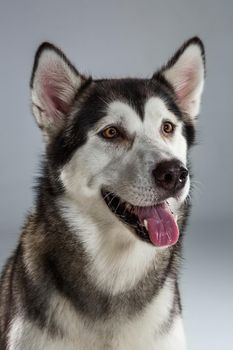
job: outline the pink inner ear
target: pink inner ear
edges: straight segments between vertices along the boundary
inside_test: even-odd
[[[53,72],[48,73],[49,76],[45,76],[41,77],[41,100],[42,100],[49,117],[54,118],[60,117],[68,113],[70,108],[70,98],[69,93],[71,92],[69,84],[65,81],[64,76],[60,75],[61,82],[58,78]],[[67,99],[67,101],[64,100]]]
[[[182,72],[176,87],[176,93],[179,100],[181,100],[184,98],[189,96],[194,90],[196,86],[197,81],[196,80],[196,70],[194,65],[193,67],[185,68]]]
[[[49,84],[45,87],[45,94],[47,94],[47,97],[50,102],[51,106],[51,109],[55,112],[65,114],[69,111],[69,107],[68,103],[63,100],[62,101],[62,96],[63,96],[61,88],[59,90],[59,86],[57,86],[55,87]]]

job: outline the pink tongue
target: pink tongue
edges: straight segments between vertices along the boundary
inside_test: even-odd
[[[141,207],[138,211],[138,216],[141,223],[144,224],[144,220],[147,220],[148,226],[147,228],[151,242],[156,246],[162,247],[165,246],[170,246],[174,244],[178,241],[179,235],[179,230],[176,222],[168,207],[164,204],[153,207]]]

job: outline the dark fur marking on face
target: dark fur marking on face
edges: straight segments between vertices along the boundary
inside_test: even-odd
[[[136,79],[99,80],[87,83],[83,92],[84,96],[83,101],[77,101],[74,110],[72,119],[48,146],[47,152],[49,161],[52,167],[59,168],[69,161],[76,150],[86,142],[88,131],[93,128],[100,119],[106,116],[107,108],[110,103],[114,101],[121,101],[130,105],[143,121],[144,115],[144,106],[147,100],[153,96],[161,98],[165,103],[168,109],[180,120],[184,120],[182,114],[176,104],[174,98],[173,92],[168,83],[159,75],[152,80]]]
[[[164,102],[169,111],[171,111],[178,119],[179,120],[183,120],[183,116],[175,101],[176,101],[175,95],[172,87],[171,86],[162,75],[158,71],[149,82],[149,84],[153,90],[153,94],[154,93],[151,97],[154,95],[160,97]]]

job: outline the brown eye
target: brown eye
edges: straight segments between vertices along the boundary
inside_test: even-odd
[[[164,122],[162,126],[162,132],[166,135],[171,134],[173,133],[175,129],[175,125],[173,123],[166,121],[168,122]]]
[[[119,131],[114,127],[108,127],[104,129],[101,134],[102,134],[102,138],[103,137],[106,139],[113,139],[119,136]]]

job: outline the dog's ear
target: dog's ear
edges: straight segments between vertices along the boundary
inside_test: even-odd
[[[30,84],[32,97],[32,110],[38,125],[42,129],[44,137],[47,142],[58,133],[58,132],[65,124],[74,104],[75,96],[88,79],[81,75],[68,60],[61,50],[49,43],[41,44],[36,53]]]
[[[162,75],[170,84],[175,92],[177,105],[178,105],[180,109],[194,121],[199,112],[202,92],[203,91],[205,72],[205,57],[204,46],[202,42],[197,36],[185,42],[182,46],[162,69],[157,74]]]

